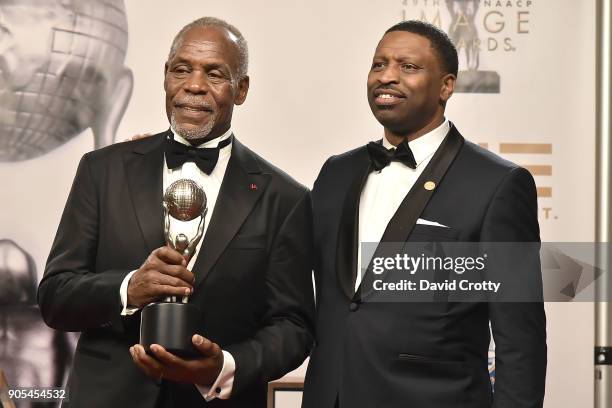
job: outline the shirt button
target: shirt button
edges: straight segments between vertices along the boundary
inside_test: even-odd
[[[218,394],[220,394],[222,390],[220,389],[222,388],[218,387],[215,389],[215,393]]]
[[[349,310],[353,312],[357,311],[359,308],[359,304],[354,302],[351,302],[349,306]]]

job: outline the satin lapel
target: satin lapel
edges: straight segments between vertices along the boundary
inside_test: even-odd
[[[269,181],[269,174],[263,173],[253,154],[234,137],[231,155],[211,218],[210,224],[203,239],[202,245],[193,269],[196,276],[196,286],[202,283],[221,255],[238,231],[257,202],[265,191]],[[253,183],[257,189],[250,188]]]
[[[164,244],[162,196],[163,183],[162,172],[164,160],[163,142],[169,132],[165,132],[154,136],[135,144],[133,151],[124,153],[124,162],[128,186],[133,206],[143,238],[150,252]]]
[[[415,225],[431,198],[438,189],[439,185],[464,143],[464,139],[452,123],[449,132],[427,166],[408,193],[389,222],[381,239],[381,243],[388,242],[403,242],[407,240]],[[362,292],[361,285],[355,293],[355,300],[365,297],[372,289]],[[379,245],[372,259],[383,256]],[[371,263],[366,270],[366,275],[371,275]]]
[[[349,299],[353,297],[357,271],[359,217],[359,207],[360,195],[370,170],[370,159],[365,147],[355,153],[352,164],[349,165],[348,173],[345,177],[336,179],[336,182],[342,183],[347,180],[348,187],[345,194],[341,211],[340,222],[337,241],[336,260],[336,271],[339,284],[345,294]]]

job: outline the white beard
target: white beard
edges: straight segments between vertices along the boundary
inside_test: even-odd
[[[171,124],[172,128],[178,135],[187,140],[197,140],[202,139],[208,136],[212,130],[215,124],[216,120],[216,113],[212,115],[212,116],[208,122],[202,126],[198,128],[191,128],[193,127],[186,128],[177,122],[175,116],[174,110],[171,115]]]

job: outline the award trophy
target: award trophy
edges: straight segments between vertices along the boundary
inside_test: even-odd
[[[192,344],[192,337],[201,328],[201,311],[196,307],[188,303],[188,296],[184,296],[180,302],[173,296],[146,306],[142,311],[140,331],[140,343],[149,354],[151,344],[158,344],[164,347],[168,352],[184,358],[196,357],[198,354]],[[205,193],[193,180],[181,179],[171,184],[166,190],[163,198],[164,218],[164,231],[167,244],[182,254],[188,263],[202,237],[204,229],[205,216],[207,212],[207,201]],[[198,216],[200,220],[195,235],[191,240],[184,232],[177,233],[173,240],[171,233],[171,218],[180,222],[188,222],[196,219]]]
[[[478,0],[445,0],[451,17],[451,23],[448,31],[448,35],[456,46],[459,58],[465,55],[465,62],[461,61],[459,64],[468,68],[458,72],[458,76],[455,88],[455,92],[469,93],[500,93],[500,76],[496,71],[484,70],[479,69],[480,59],[480,49],[483,44],[479,38],[475,21],[480,1]]]

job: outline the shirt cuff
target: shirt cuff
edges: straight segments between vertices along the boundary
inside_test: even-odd
[[[223,399],[229,399],[232,391],[235,373],[235,360],[231,354],[223,349],[224,362],[220,373],[214,383],[210,386],[203,386],[195,383],[195,386],[207,402],[208,402],[216,398]]]
[[[127,307],[127,297],[128,285],[130,280],[132,276],[137,270],[135,270],[126,275],[126,276],[123,280],[120,287],[120,296],[121,304],[123,308],[120,315],[124,316],[131,315],[137,312],[140,309],[136,307]]]

